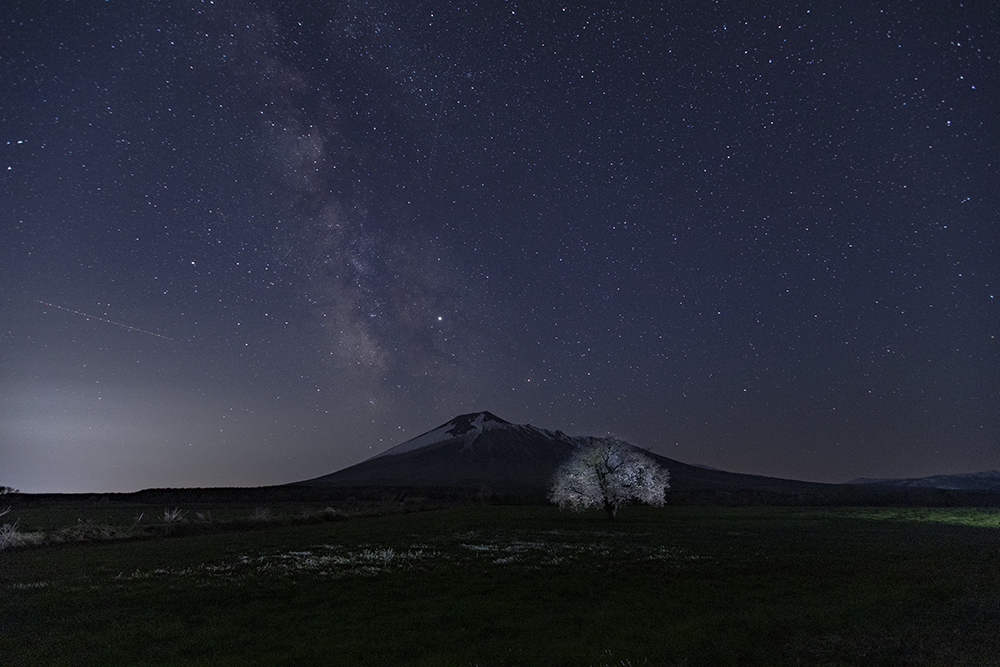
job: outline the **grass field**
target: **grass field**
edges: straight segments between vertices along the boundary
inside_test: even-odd
[[[151,539],[57,544],[0,551],[0,665],[998,665],[1000,659],[1000,512],[974,509],[630,507],[613,523],[599,513],[570,514],[550,507],[473,506],[387,516],[360,516],[337,522],[307,523]],[[104,514],[82,518],[133,521],[136,509],[93,509]],[[56,520],[37,508],[23,525]]]

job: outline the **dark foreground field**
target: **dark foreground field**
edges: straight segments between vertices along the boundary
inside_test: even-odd
[[[694,507],[626,508],[613,524],[597,513],[569,514],[550,507],[483,506],[141,540],[57,544],[0,551],[0,664],[23,665],[1000,665],[1000,516],[996,510],[956,509],[702,508]]]

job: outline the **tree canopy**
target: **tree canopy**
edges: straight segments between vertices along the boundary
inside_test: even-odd
[[[651,458],[630,444],[613,437],[588,439],[555,474],[549,496],[550,500],[561,507],[576,510],[592,507],[602,507],[613,520],[622,504],[637,501],[661,507],[665,501],[665,492],[669,487],[669,471],[661,467]]]

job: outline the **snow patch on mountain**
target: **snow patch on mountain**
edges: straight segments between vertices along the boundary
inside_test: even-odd
[[[462,439],[464,448],[469,448],[483,431],[518,427],[488,412],[480,412],[461,415],[446,423],[421,435],[393,447],[373,457],[373,459],[401,454],[432,445]]]

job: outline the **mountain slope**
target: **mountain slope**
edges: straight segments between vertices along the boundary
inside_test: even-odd
[[[299,483],[314,486],[341,486],[492,487],[508,491],[546,489],[554,472],[577,446],[575,440],[558,431],[554,432],[528,425],[514,425],[486,411],[463,415],[363,462],[330,474]]]

